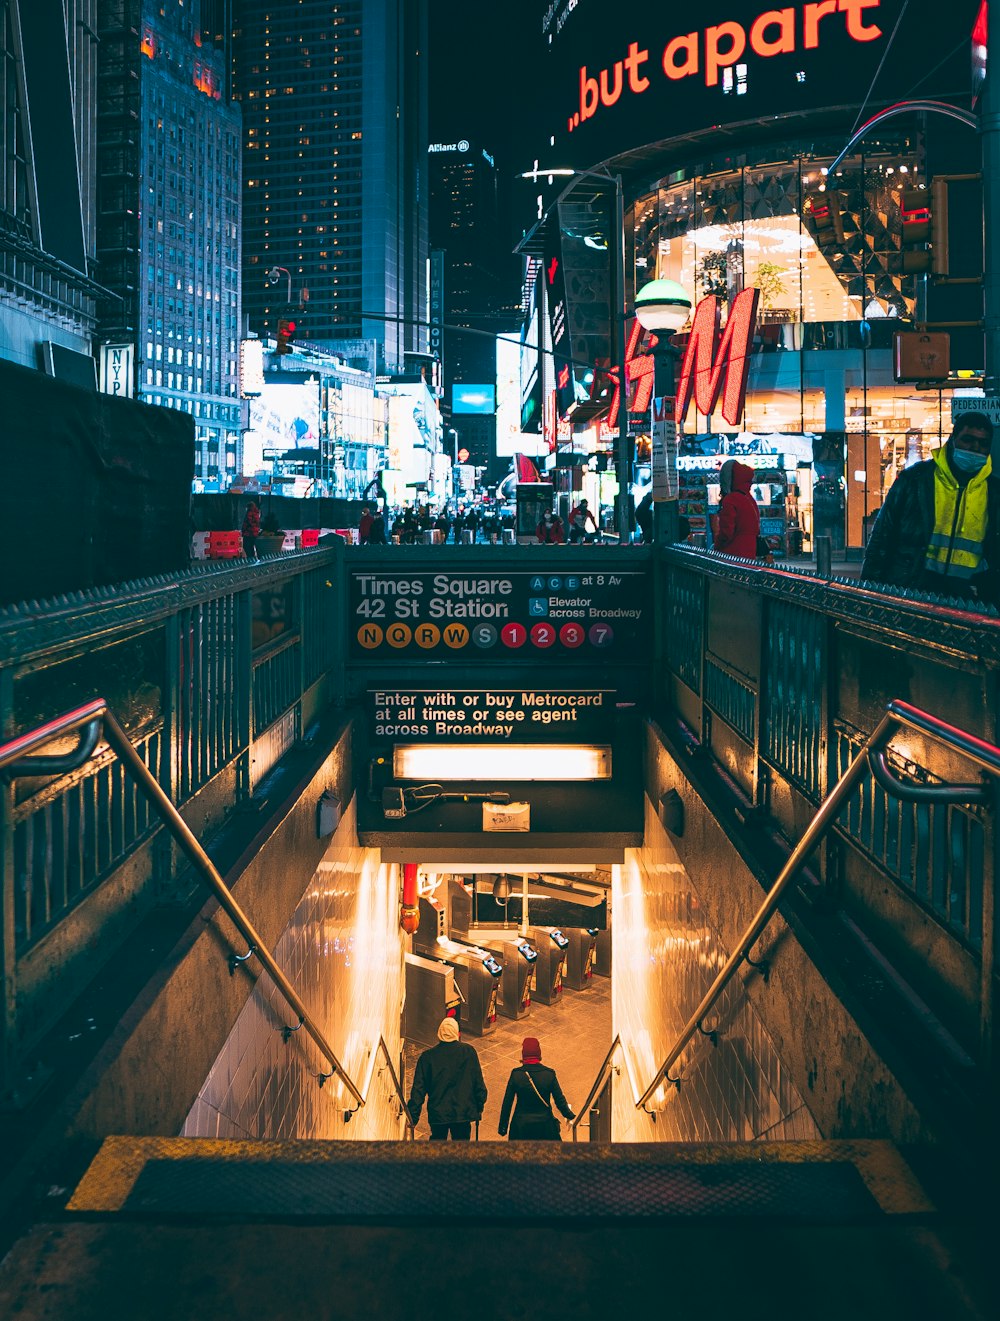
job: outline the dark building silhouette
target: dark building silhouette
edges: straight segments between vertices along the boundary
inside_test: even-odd
[[[382,372],[402,369],[404,352],[425,349],[427,228],[426,183],[426,0],[314,0],[278,6],[269,0],[241,0],[234,13],[234,94],[242,105],[244,120],[244,305],[254,332],[274,336],[279,318],[295,320],[295,338],[316,341],[375,339]]]
[[[429,145],[431,246],[443,251],[444,292],[443,305],[445,324],[484,333],[463,334],[458,330],[445,330],[443,360],[444,401],[461,446],[470,452],[470,463],[488,465],[495,453],[495,416],[463,410],[461,391],[456,397],[455,386],[496,386],[495,335],[518,324],[511,307],[516,291],[516,263],[507,251],[498,198],[498,171],[492,154],[481,144],[462,138]]]

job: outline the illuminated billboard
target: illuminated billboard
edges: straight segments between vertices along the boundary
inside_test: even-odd
[[[452,414],[467,414],[492,415],[495,411],[495,386],[491,384],[473,384],[455,383],[452,388]]]
[[[720,126],[776,124],[782,116],[839,107],[843,114],[831,117],[831,127],[852,126],[860,111],[914,95],[968,99],[970,89],[968,38],[979,0],[958,0],[946,7],[932,0],[822,0],[777,8],[762,0],[704,0],[697,6],[651,4],[614,7],[588,0],[573,5],[559,0],[551,5],[543,22],[540,84],[550,89],[543,130],[553,165],[590,166],[658,142],[701,134]]]

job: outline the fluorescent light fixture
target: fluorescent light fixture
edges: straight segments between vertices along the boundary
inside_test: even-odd
[[[543,780],[557,782],[611,779],[611,748],[606,746],[539,744],[488,746],[477,744],[397,745],[393,752],[393,774],[395,779],[433,782],[462,781],[466,782],[535,781]]]

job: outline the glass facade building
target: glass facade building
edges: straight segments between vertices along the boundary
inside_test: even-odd
[[[611,391],[589,401],[591,427],[584,427],[572,375],[598,380],[620,351],[608,332],[596,349],[581,332],[599,273],[615,287],[616,248],[569,213],[584,207],[588,224],[602,226],[594,175],[620,183],[625,209],[624,303],[631,309],[637,290],[656,277],[678,281],[694,304],[715,297],[724,331],[731,303],[743,290],[758,289],[744,407],[737,421],[695,397],[683,421],[681,504],[698,542],[719,489],[713,478],[725,456],[742,455],[761,471],[756,495],[774,529],[773,548],[810,547],[815,534],[830,534],[835,548],[862,548],[888,488],[903,468],[928,456],[952,430],[953,409],[980,395],[984,366],[982,201],[979,146],[970,130],[904,102],[914,94],[967,105],[970,91],[968,39],[977,6],[960,0],[945,13],[927,0],[873,0],[856,13],[847,5],[766,10],[754,0],[708,3],[695,14],[656,9],[620,17],[592,1],[547,9],[537,73],[544,86],[538,113],[547,142],[542,163],[562,167],[561,195],[521,248],[565,268],[566,288],[550,289],[550,313],[574,332],[570,388],[557,396],[562,422],[549,430],[561,446],[586,452],[612,445],[616,429]],[[924,381],[894,367],[894,338],[943,332],[950,336],[950,372]],[[637,458],[649,453],[649,399],[636,411],[637,382],[652,380],[648,336],[633,337],[628,318],[626,363]],[[594,250],[585,286],[574,289],[566,250],[579,235]],[[837,159],[857,125],[896,101],[901,112],[869,132],[843,160]],[[947,213],[951,243],[941,239],[939,208]],[[602,300],[606,326],[614,324],[610,299]]]
[[[719,405],[710,417],[689,409],[684,446],[690,455],[773,452],[788,455],[788,513],[809,543],[816,531],[832,535],[835,545],[862,545],[869,520],[900,470],[934,450],[951,430],[951,400],[959,378],[943,386],[896,383],[893,370],[893,333],[926,319],[926,276],[903,271],[904,240],[901,201],[903,188],[928,195],[922,136],[916,132],[867,144],[866,155],[847,157],[831,175],[827,168],[835,155],[793,146],[781,161],[773,148],[743,154],[743,165],[720,169],[710,163],[673,171],[634,201],[627,230],[630,282],[634,290],[653,278],[675,279],[697,300],[712,294],[726,305],[744,288],[757,287],[760,297],[744,413],[739,430],[723,419]],[[974,346],[953,364],[975,377],[984,365]]]
[[[226,55],[203,25],[200,3],[129,3],[125,0],[102,0],[101,259],[106,282],[119,297],[106,306],[101,329],[105,341],[125,340],[136,344],[136,396],[151,404],[183,410],[194,415],[196,432],[195,479],[207,489],[224,489],[240,469],[240,412],[237,371],[240,324],[240,110],[225,100]]]
[[[97,0],[63,0],[59,6],[44,7],[20,0],[0,0],[0,358],[47,371],[77,384],[94,386],[93,337],[97,313],[96,255]],[[53,29],[52,8],[58,10],[61,22]]]
[[[295,319],[295,338],[319,343],[373,338],[379,346],[379,370],[401,370],[406,352],[426,349],[427,188],[426,183],[426,0],[306,0],[296,5],[246,0],[236,11],[233,69],[234,93],[242,104],[244,124],[244,303],[253,332],[274,337],[279,319]]]

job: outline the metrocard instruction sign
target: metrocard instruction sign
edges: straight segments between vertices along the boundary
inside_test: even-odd
[[[646,573],[573,570],[563,573],[352,572],[349,576],[349,638],[353,658],[374,662],[413,664],[422,660],[475,662],[591,663],[614,659],[639,663],[648,655],[650,611],[646,599],[648,582]]]

